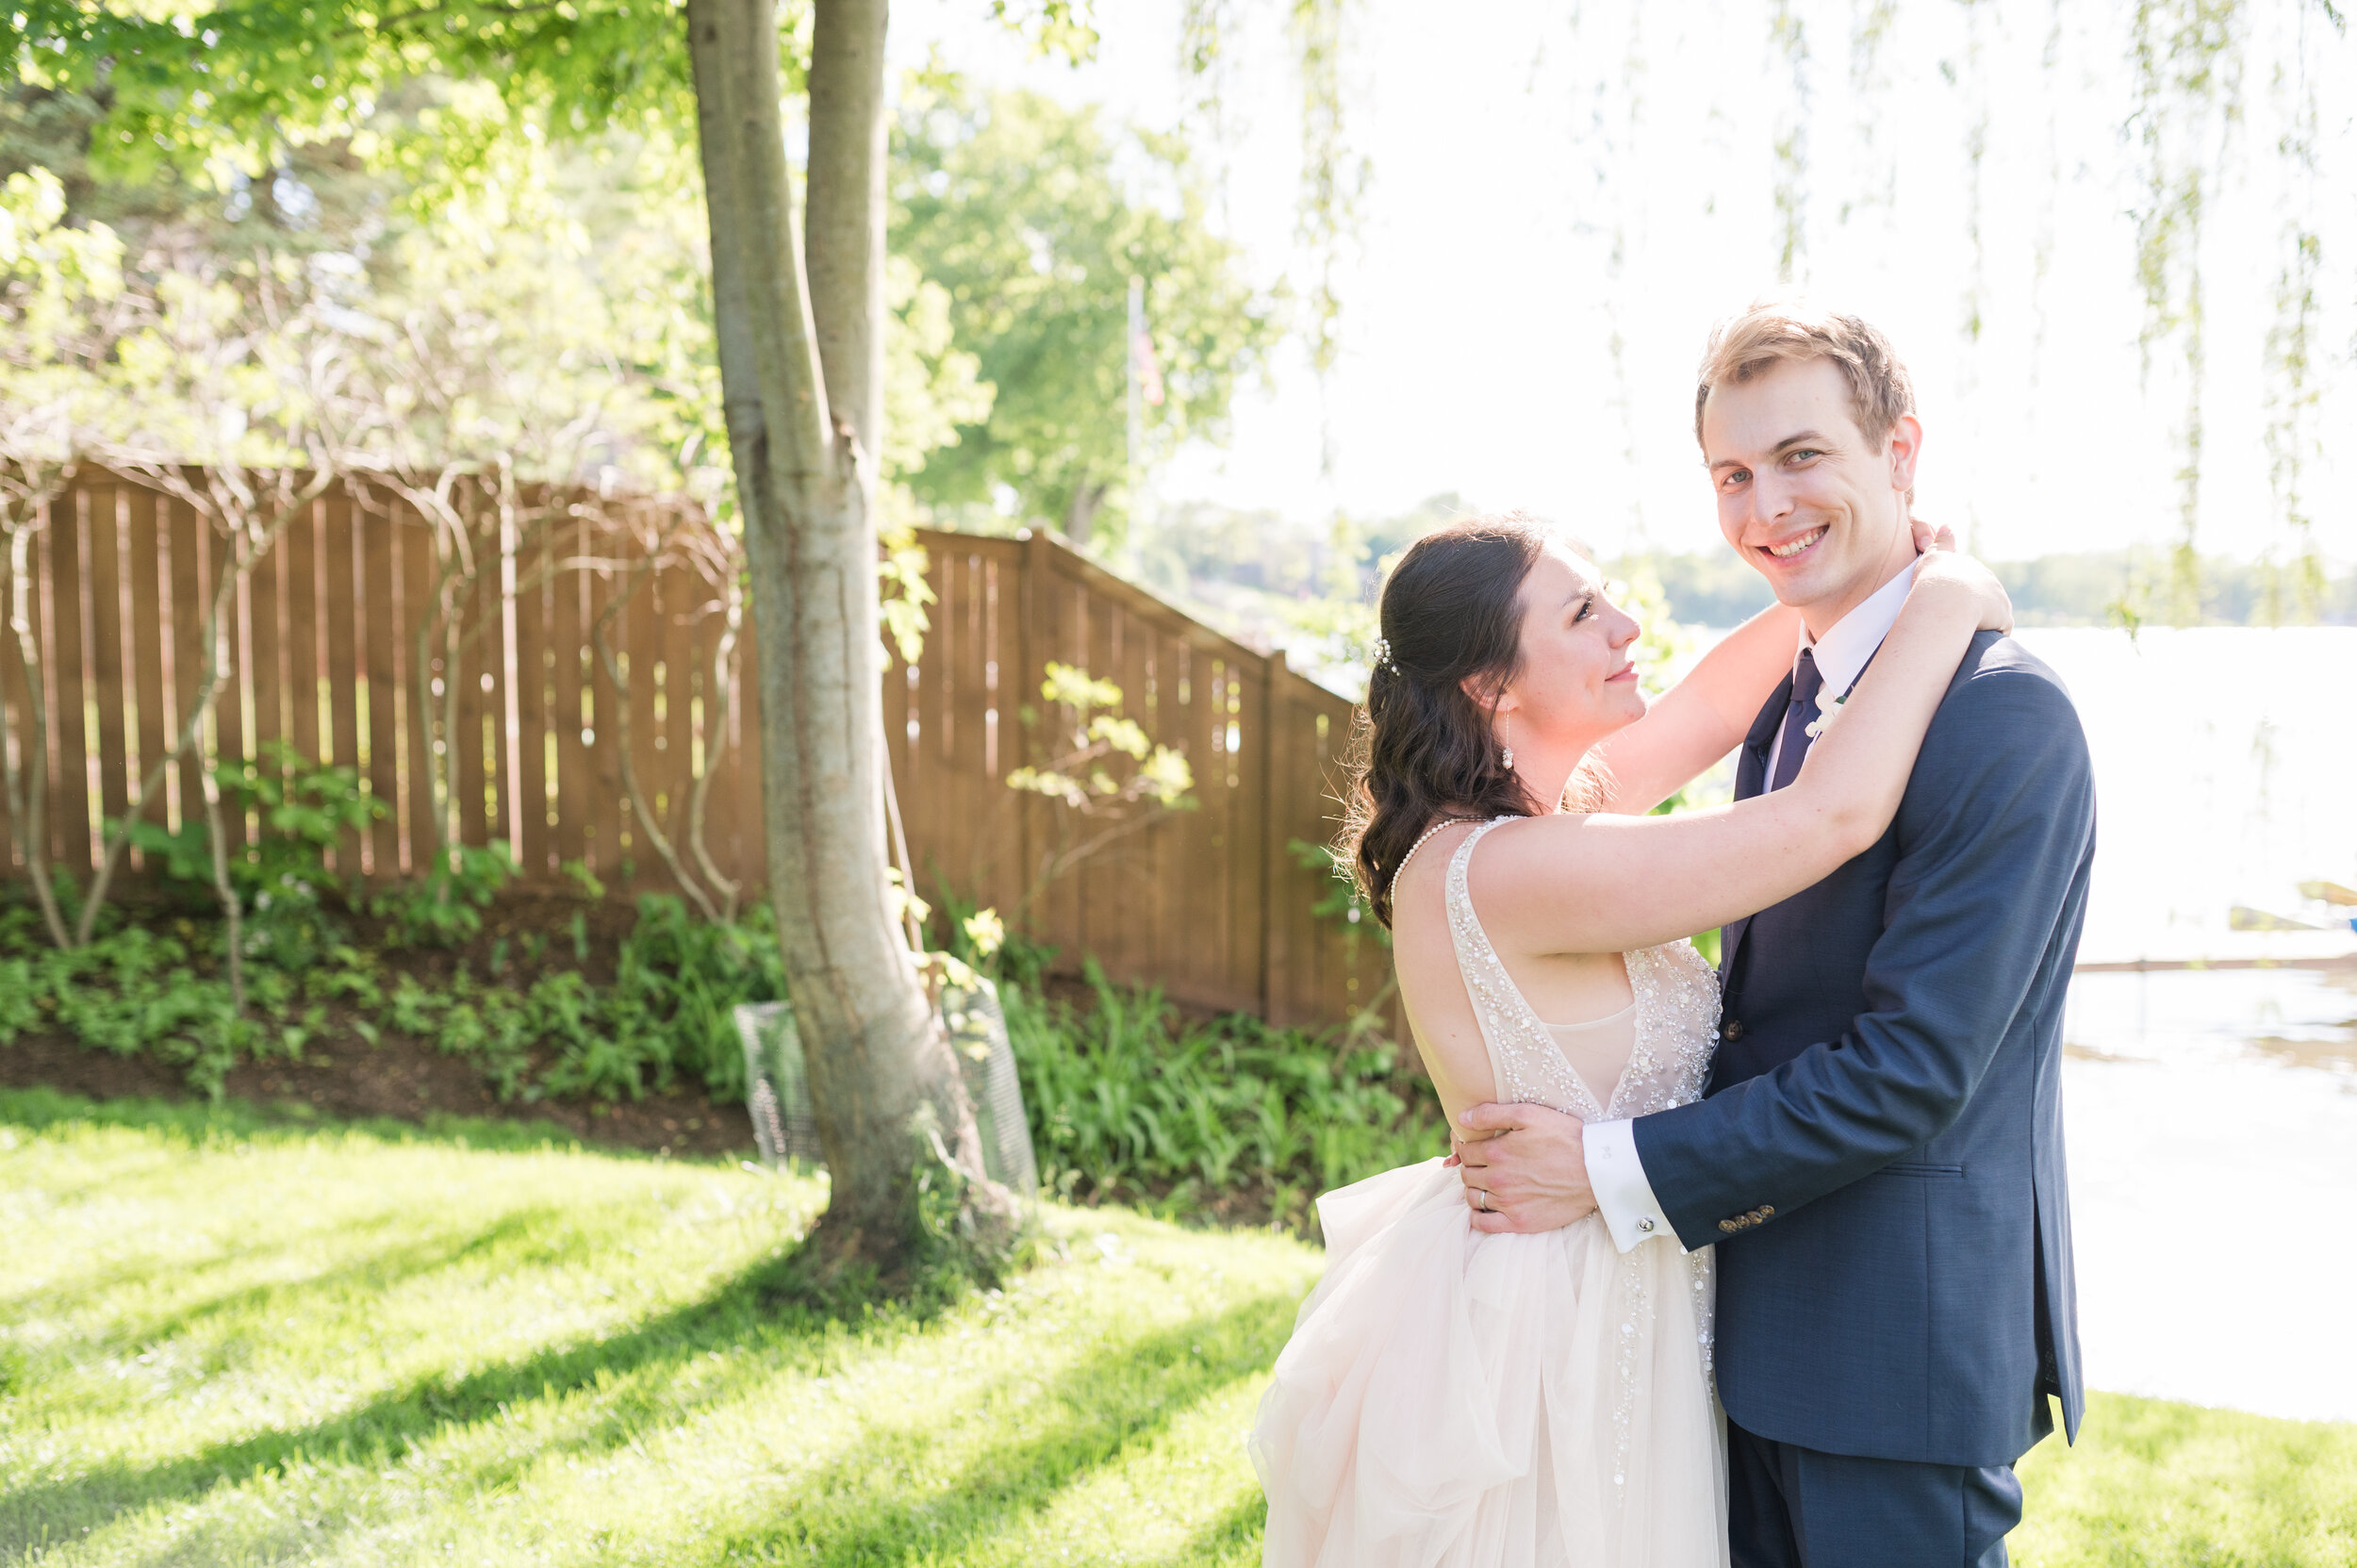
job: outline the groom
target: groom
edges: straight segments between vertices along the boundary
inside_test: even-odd
[[[1466,1113],[1466,1131],[1503,1131],[1460,1152],[1497,1213],[1474,1215],[1483,1230],[1544,1231],[1600,1209],[1621,1251],[1664,1239],[1718,1248],[1716,1380],[1729,1424],[1731,1554],[1738,1568],[1889,1568],[2001,1564],[2022,1502],[2012,1463],[2052,1428],[2052,1395],[2073,1438],[2083,1409],[2058,1079],[2064,1002],[2087,893],[2095,815],[2088,754],[2074,709],[2054,674],[2007,636],[1976,636],[1930,729],[1895,821],[1878,844],[1817,885],[1723,931],[1722,1031],[1706,1098],[1634,1119],[1589,1126],[1537,1106],[1492,1104]],[[1908,509],[1921,437],[1907,374],[1880,333],[1858,319],[1788,301],[1757,305],[1713,335],[1697,388],[1697,429],[1727,541],[1805,620],[1792,677],[1759,714],[1739,753],[1738,798],[1783,786],[1888,632],[1914,574]]]

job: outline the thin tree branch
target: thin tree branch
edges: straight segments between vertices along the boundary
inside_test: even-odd
[[[708,920],[718,921],[722,916],[711,897],[683,865],[671,842],[659,824],[638,783],[632,758],[630,680],[614,655],[607,635],[612,622],[627,607],[658,562],[651,554],[632,567],[625,575],[625,585],[592,625],[592,643],[617,692],[615,728],[620,776],[626,795],[642,830],[678,883]]]

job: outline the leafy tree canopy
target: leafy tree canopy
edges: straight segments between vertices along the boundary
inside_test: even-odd
[[[219,184],[233,168],[256,175],[275,166],[285,146],[350,140],[363,144],[383,132],[378,109],[421,76],[481,84],[509,116],[539,109],[556,125],[580,130],[651,117],[692,124],[683,24],[673,0],[567,0],[560,4],[485,0],[225,0],[216,5],[175,0],[94,5],[79,0],[27,0],[0,17],[0,42],[25,84],[89,93],[107,109],[92,153],[108,173],[138,178],[160,168],[208,167]],[[462,155],[487,145],[501,118],[480,105],[436,106],[421,118],[436,155]]]
[[[1078,536],[1119,531],[1126,518],[1128,295],[1132,275],[1145,279],[1145,312],[1163,395],[1144,410],[1148,462],[1193,437],[1220,438],[1236,382],[1259,365],[1279,333],[1281,298],[1254,290],[1242,274],[1238,249],[1209,226],[1204,191],[1178,139],[1109,131],[1094,108],[1068,109],[1032,92],[1001,92],[978,100],[953,81],[917,86],[906,95],[894,140],[892,247],[948,292],[952,337],[980,358],[980,377],[997,388],[987,419],[965,424],[909,479],[916,496],[947,513],[1001,511],[1010,493],[1022,516],[1053,518]]]

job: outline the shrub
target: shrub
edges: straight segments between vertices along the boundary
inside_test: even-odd
[[[52,1023],[92,1048],[125,1056],[145,1054],[182,1070],[191,1084],[214,1096],[241,1053],[268,1049],[272,1040],[253,1020],[235,1016],[225,981],[196,971],[182,942],[134,926],[107,933],[82,949],[62,950],[50,946],[31,910],[19,906],[0,912],[0,1046],[25,1031]]]
[[[1226,1217],[1264,1213],[1277,1224],[1307,1230],[1314,1195],[1381,1170],[1445,1151],[1446,1131],[1428,1082],[1400,1071],[1394,1046],[1342,1046],[1239,1015],[1191,1025],[1178,1023],[1158,990],[1116,988],[1091,961],[1085,971],[1096,1005],[1086,1010],[1011,984],[1003,996],[1044,1179],[1063,1196],[1137,1201],[1167,1215],[1203,1209]]]
[[[283,741],[265,741],[258,762],[223,763],[213,775],[231,816],[255,815],[263,829],[255,845],[228,858],[227,876],[245,921],[243,955],[286,974],[299,974],[328,959],[344,935],[328,912],[329,899],[350,908],[350,889],[326,865],[327,854],[349,834],[361,833],[389,810],[363,789],[356,767],[321,764]],[[161,870],[167,883],[191,894],[201,888],[209,900],[212,887],[211,849],[204,817],[192,815],[176,832],[142,818],[127,825],[128,839]]]
[[[505,844],[495,844],[481,848],[459,846],[445,859],[436,855],[428,871],[412,883],[379,895],[371,902],[371,912],[387,921],[391,938],[400,946],[454,947],[481,932],[483,912],[518,872]]]
[[[683,1071],[702,1082],[713,1099],[741,1101],[746,1085],[732,1010],[739,1002],[775,1000],[785,995],[783,965],[766,907],[758,907],[740,922],[720,924],[696,919],[677,897],[646,894],[638,901],[638,923],[621,942],[615,982],[600,988],[569,968],[543,973],[527,987],[478,982],[463,962],[446,986],[431,990],[404,974],[387,1003],[386,1020],[394,1029],[474,1063],[503,1101],[576,1095],[608,1101],[672,1089]],[[551,1059],[535,1070],[535,1050]]]

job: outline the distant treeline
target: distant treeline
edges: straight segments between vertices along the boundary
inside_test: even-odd
[[[2018,621],[2026,626],[2099,626],[2118,623],[2112,607],[2123,603],[2149,624],[2172,622],[2169,563],[2164,552],[2143,548],[2050,555],[2028,561],[1990,563],[2012,597]],[[2357,624],[2357,570],[2328,571],[2313,607],[2305,602],[2293,568],[2203,555],[2198,568],[2201,625],[2263,625],[2272,623]],[[1665,589],[1671,614],[1680,622],[1717,627],[1733,626],[1771,602],[1765,580],[1729,553],[1628,557],[1610,564],[1617,576],[1648,564]]]

